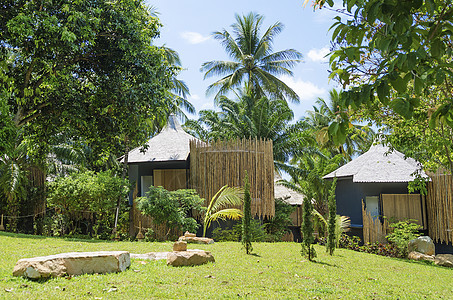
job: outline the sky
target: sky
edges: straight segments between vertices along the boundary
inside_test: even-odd
[[[215,109],[213,95],[206,96],[206,88],[221,77],[212,77],[204,80],[200,67],[205,62],[215,60],[231,60],[226,54],[219,41],[213,39],[211,33],[225,29],[231,31],[231,26],[235,21],[235,14],[243,15],[254,12],[264,16],[263,31],[276,22],[280,22],[284,25],[284,29],[274,40],[274,51],[289,49],[294,49],[302,53],[304,61],[293,69],[294,76],[281,78],[286,83],[298,94],[301,100],[299,104],[290,104],[295,116],[295,121],[306,115],[306,110],[311,110],[317,98],[321,97],[328,100],[328,91],[337,87],[335,82],[328,79],[328,58],[323,57],[329,52],[331,37],[331,33],[328,29],[333,23],[333,18],[338,13],[325,9],[314,11],[310,4],[303,6],[303,0],[282,0],[278,1],[238,0],[223,1],[207,0],[146,0],[148,5],[153,6],[159,14],[159,18],[162,25],[160,36],[154,43],[159,46],[164,45],[178,52],[184,69],[178,77],[188,85],[191,94],[188,99],[195,107],[198,112],[204,109]],[[196,119],[198,115],[188,115],[189,118]]]

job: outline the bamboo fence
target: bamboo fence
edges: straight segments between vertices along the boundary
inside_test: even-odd
[[[248,139],[236,139],[238,140],[220,141],[213,142],[208,145],[195,139],[190,142],[190,187],[196,189],[201,197],[209,201],[222,186],[227,185],[233,187],[242,187],[246,171],[247,171],[251,189],[251,198],[252,196],[251,209],[252,215],[265,218],[274,216],[275,212],[274,195],[274,170],[272,141],[268,140]]]
[[[389,232],[389,228],[388,223],[386,219],[382,222],[377,218],[372,217],[370,213],[366,210],[364,202],[362,200],[362,207],[363,229],[363,237],[364,243],[372,243],[376,242],[383,243],[387,243],[386,238],[385,238]]]
[[[426,199],[429,235],[433,240],[438,242],[453,243],[453,180],[452,175],[442,174],[436,174],[431,176],[431,180],[428,184],[428,191]]]
[[[419,194],[381,194],[382,210],[382,214],[390,220],[394,219],[396,221],[413,220],[425,229],[426,229],[426,214],[424,202],[424,198]]]

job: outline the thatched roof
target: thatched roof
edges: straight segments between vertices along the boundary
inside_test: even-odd
[[[175,115],[170,115],[167,124],[160,133],[151,138],[147,143],[147,148],[145,152],[140,151],[141,147],[135,148],[129,152],[128,162],[131,163],[157,162],[168,161],[183,161],[187,160],[189,153],[189,140],[196,140],[196,138],[185,132],[182,128]]]
[[[411,158],[405,158],[404,154],[395,150],[391,151],[388,147],[381,144],[371,146],[371,147],[367,152],[353,160],[327,175],[322,178],[327,179],[331,179],[335,177],[339,178],[344,177],[352,177],[353,182],[408,182],[414,180],[413,173],[421,169],[421,164]],[[421,171],[422,177],[427,177],[425,173]]]
[[[303,201],[305,197],[304,195],[294,191],[278,183],[282,178],[276,172],[274,175],[274,196],[276,199],[280,199],[291,205],[302,205]]]

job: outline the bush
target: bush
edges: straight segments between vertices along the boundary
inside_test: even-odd
[[[61,177],[48,184],[49,192],[47,200],[49,207],[54,208],[61,217],[53,216],[53,225],[47,227],[47,234],[58,235],[72,234],[73,235],[82,233],[81,226],[85,221],[82,214],[94,214],[89,222],[93,222],[92,226],[86,227],[92,227],[93,231],[89,233],[94,235],[95,238],[107,239],[111,238],[112,233],[115,208],[119,197],[123,198],[124,205],[122,205],[123,212],[126,210],[128,201],[127,196],[129,189],[129,185],[128,181],[116,176],[110,171],[95,173],[91,171],[74,173],[66,177]]]
[[[288,227],[292,225],[292,221],[290,217],[291,213],[295,210],[295,207],[288,204],[280,199],[275,199],[275,214],[273,218],[271,218],[268,222],[264,223],[264,229],[266,230],[266,234],[265,241],[272,242],[276,242],[281,241],[283,236],[290,231]]]
[[[213,239],[218,242],[233,241],[238,242],[242,240],[242,222],[234,225],[231,229],[224,229],[220,227],[215,228],[212,233]],[[251,219],[250,226],[251,242],[261,242],[266,241],[270,237],[266,233],[264,229],[264,225],[261,225],[259,220]]]
[[[195,190],[189,189],[183,189],[175,191],[168,191],[162,187],[157,187],[151,186],[148,191],[146,197],[141,197],[136,199],[140,211],[144,214],[150,216],[155,224],[165,224],[168,229],[173,228],[183,231],[195,232],[199,226],[194,218],[190,217],[189,215],[192,210],[199,211],[203,210],[202,205],[205,201],[198,196]],[[168,231],[164,239],[168,239]]]
[[[414,220],[399,221],[401,222],[391,223],[389,226],[393,228],[393,232],[385,237],[392,243],[395,244],[399,251],[399,257],[407,257],[408,251],[408,245],[409,241],[416,238],[421,235],[417,232],[421,228],[417,223],[412,223],[409,221],[416,221]]]

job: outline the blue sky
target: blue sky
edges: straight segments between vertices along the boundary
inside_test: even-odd
[[[179,53],[184,70],[178,78],[186,82],[191,92],[190,101],[196,107],[197,111],[214,108],[213,96],[205,96],[206,87],[219,78],[209,78],[203,81],[203,73],[199,71],[202,63],[213,60],[230,60],[223,49],[219,42],[211,38],[212,32],[224,29],[230,30],[230,25],[234,23],[236,13],[240,15],[255,12],[264,16],[264,29],[278,21],[284,24],[285,28],[274,40],[274,51],[293,48],[302,53],[304,62],[299,64],[294,70],[294,78],[281,78],[297,92],[301,100],[300,104],[291,104],[296,120],[305,115],[306,111],[311,109],[317,97],[328,98],[328,91],[336,86],[335,82],[328,80],[328,63],[323,56],[327,53],[330,46],[331,34],[328,30],[336,13],[325,9],[314,11],[310,4],[303,8],[302,0],[259,1],[241,0],[223,1],[203,0],[147,0],[148,5],[153,6],[159,13],[159,18],[163,26],[161,30],[161,37],[156,41],[156,45],[165,45],[175,50]],[[190,118],[197,118],[197,115],[189,115]]]

